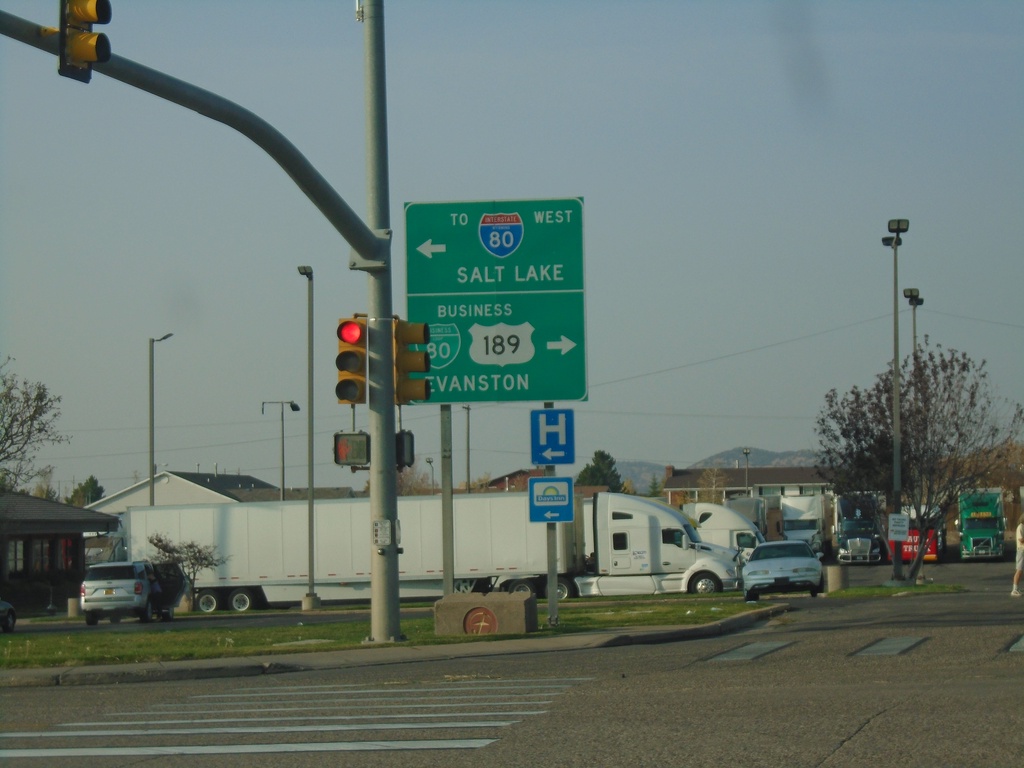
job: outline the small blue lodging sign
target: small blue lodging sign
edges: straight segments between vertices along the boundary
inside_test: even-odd
[[[572,477],[538,477],[529,479],[528,488],[530,507],[530,521],[544,523],[572,522],[574,518],[574,486]]]

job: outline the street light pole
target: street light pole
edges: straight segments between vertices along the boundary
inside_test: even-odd
[[[265,406],[268,404],[280,404],[280,410],[281,437],[280,448],[280,461],[281,471],[280,500],[285,501],[285,457],[284,434],[284,406],[289,404],[291,411],[296,412],[300,410],[299,405],[293,401],[263,401],[261,407],[261,414],[265,413]]]
[[[430,466],[431,480],[431,493],[432,497],[435,493],[434,472],[433,462],[434,463],[433,458],[428,456],[426,459],[426,463]]]
[[[893,305],[894,309],[893,366],[893,514],[902,514],[901,496],[901,441],[900,386],[901,382],[899,353],[898,292],[898,246],[902,244],[901,235],[909,230],[909,221],[904,219],[893,219],[888,221],[888,231],[893,234],[882,239],[883,245],[892,249],[893,255]],[[903,577],[902,558],[902,543],[897,541],[894,548],[893,559],[893,581],[901,581]]]
[[[154,392],[155,387],[154,378],[154,344],[172,337],[174,333],[168,333],[158,339],[149,338],[148,342],[149,384],[149,463],[148,471],[149,485],[149,506],[155,506],[155,490],[154,481],[155,470],[154,401],[155,397]]]
[[[920,293],[918,289],[914,288],[908,288],[903,291],[904,298],[907,298],[912,309],[913,348],[913,352],[916,357],[918,349],[917,341],[916,314],[917,307],[923,305],[924,299],[920,297]]]
[[[320,600],[315,591],[315,581],[314,482],[314,373],[313,367],[314,311],[313,269],[309,266],[298,266],[298,273],[307,279],[307,485],[308,519],[307,523],[308,537],[308,591],[302,602],[303,610],[309,610],[320,607]]]
[[[750,451],[749,447],[746,447],[742,450],[745,457],[745,488],[749,497],[753,496],[751,490],[749,483],[749,459]]]

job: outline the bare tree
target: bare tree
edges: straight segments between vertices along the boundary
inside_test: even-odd
[[[147,541],[160,553],[156,558],[158,562],[178,563],[190,583],[189,605],[195,605],[196,589],[196,583],[199,573],[207,569],[213,569],[226,562],[229,558],[219,555],[215,545],[201,545],[194,541],[175,543],[163,534],[158,533],[150,535]]]
[[[7,357],[0,365],[0,489],[14,489],[42,475],[48,468],[33,469],[36,452],[44,445],[69,442],[69,438],[58,433],[55,424],[60,415],[59,404],[62,398],[50,394],[45,385],[20,379],[7,369],[13,358]]]
[[[1016,442],[1024,426],[1024,412],[1020,405],[997,399],[992,395],[984,361],[979,364],[957,350],[930,349],[926,337],[924,346],[901,365],[901,501],[915,509],[921,544],[906,578],[915,579],[926,551],[927,535],[944,529],[949,512],[957,507],[960,494],[988,486],[992,477],[999,477],[1018,449]],[[879,374],[870,390],[853,389],[842,398],[832,389],[816,422],[821,449],[821,470],[839,494],[892,489],[892,370]],[[894,579],[900,576],[899,564],[894,562]]]
[[[720,469],[716,467],[709,467],[703,471],[699,479],[698,501],[717,504],[722,504],[724,500],[726,480],[725,473]]]

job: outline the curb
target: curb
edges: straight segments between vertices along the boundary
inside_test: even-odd
[[[707,624],[690,627],[662,627],[597,631],[536,640],[528,638],[452,645],[420,646],[401,646],[276,656],[163,662],[56,669],[19,669],[0,672],[0,688],[111,685],[242,677],[399,664],[414,661],[430,661],[514,654],[540,653],[668,643],[726,635],[790,611],[789,604],[779,604]]]

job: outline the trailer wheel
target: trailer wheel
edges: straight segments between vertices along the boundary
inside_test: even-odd
[[[245,589],[236,589],[229,595],[229,604],[232,610],[236,612],[244,612],[249,610],[252,606],[252,598],[249,592]]]
[[[700,572],[691,579],[689,585],[689,592],[693,594],[708,594],[722,591],[723,587],[719,578],[712,573],[708,572]]]
[[[507,590],[510,593],[524,593],[536,596],[536,590],[533,581],[529,579],[518,579],[509,583]]]
[[[217,610],[219,601],[215,592],[211,590],[203,590],[199,592],[196,602],[199,611],[205,613],[211,613]]]

